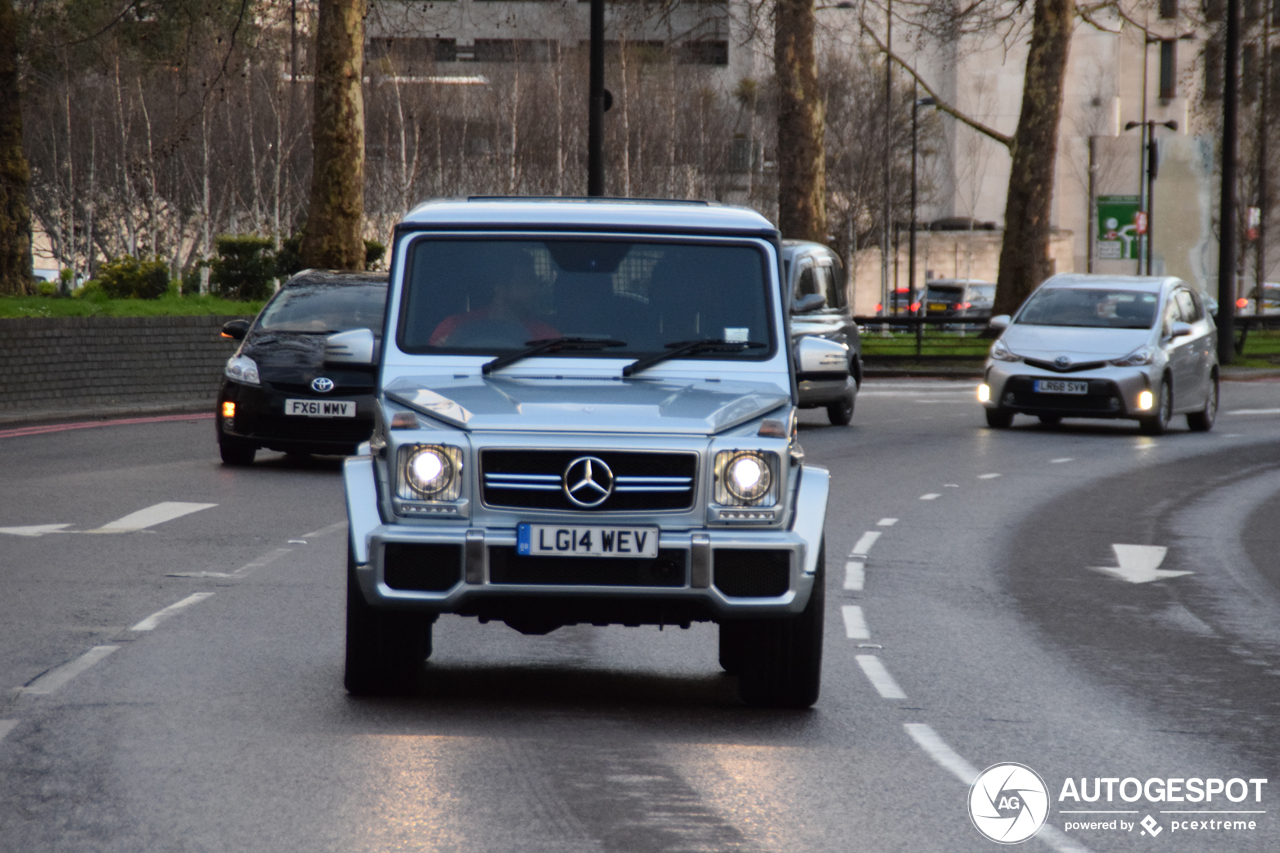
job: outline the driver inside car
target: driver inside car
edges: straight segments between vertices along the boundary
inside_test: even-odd
[[[430,346],[495,346],[500,342],[510,346],[522,346],[528,341],[558,338],[562,334],[554,327],[538,318],[536,308],[541,282],[529,267],[513,266],[507,268],[493,283],[491,300],[485,306],[449,316],[440,322],[431,335],[428,342]]]

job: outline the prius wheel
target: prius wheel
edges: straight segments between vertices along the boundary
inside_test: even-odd
[[[838,426],[846,426],[851,422],[854,410],[854,398],[850,396],[837,403],[830,404],[826,407],[830,424]]]
[[[1207,395],[1204,410],[1187,414],[1187,422],[1190,430],[1200,432],[1207,432],[1212,428],[1216,419],[1216,415],[1219,404],[1219,377],[1216,370],[1210,378],[1210,385]]]
[[[253,463],[257,449],[256,445],[243,440],[227,436],[219,436],[219,449],[222,462],[229,466],[247,466]]]
[[[739,624],[742,633],[736,661],[731,653],[728,663],[738,671],[739,693],[744,702],[750,706],[799,709],[811,707],[817,700],[820,690],[825,600],[825,546],[820,544],[816,571],[809,600],[801,613],[791,617],[742,620]]]
[[[993,409],[989,408],[984,410],[988,427],[996,429],[1003,429],[1008,428],[1012,425],[1014,418],[1014,413],[1005,409]]]
[[[1161,383],[1157,411],[1154,415],[1140,419],[1140,432],[1145,435],[1156,436],[1164,434],[1168,429],[1172,414],[1172,392],[1169,380],[1166,376]]]

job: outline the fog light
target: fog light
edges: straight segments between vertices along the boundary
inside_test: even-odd
[[[222,417],[227,418],[234,418],[236,406],[235,402],[229,401],[224,401],[222,405]]]
[[[1137,404],[1139,409],[1144,410],[1152,410],[1154,403],[1154,396],[1150,390],[1143,390],[1138,396]]]
[[[977,388],[977,398],[979,402],[986,403],[990,401],[990,388],[988,384],[982,383]]]

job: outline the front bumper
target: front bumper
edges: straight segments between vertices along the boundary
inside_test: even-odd
[[[1154,410],[1140,407],[1139,397],[1143,391],[1154,390],[1146,369],[1108,366],[1082,371],[1061,373],[1040,368],[1021,362],[1001,362],[992,360],[987,363],[985,381],[990,390],[989,400],[982,405],[989,409],[999,409],[1032,415],[1052,415],[1068,417],[1109,418],[1137,418],[1149,416]],[[1039,393],[1034,390],[1035,380],[1053,380],[1088,383],[1088,393],[1082,394]]]
[[[563,622],[671,623],[800,613],[807,603],[814,583],[829,490],[828,471],[810,466],[802,470],[788,529],[661,528],[658,561],[598,560],[601,576],[591,583],[581,558],[515,558],[516,529],[474,527],[464,520],[426,525],[385,523],[381,516],[372,458],[352,457],[344,465],[350,540],[359,585],[370,605],[434,613],[453,613],[503,619],[514,611],[556,611]],[[406,553],[411,566],[423,566],[415,580],[405,583]],[[520,560],[538,560],[536,571]],[[765,575],[774,572],[777,586]]]
[[[355,394],[347,393],[323,396],[308,392],[279,390],[270,386],[252,386],[224,380],[215,409],[217,429],[220,434],[282,452],[300,451],[322,453],[348,454],[360,443],[368,440],[372,431],[374,399],[372,393]],[[355,401],[357,415],[353,418],[325,418],[284,415],[287,399],[310,399],[321,401],[336,399]],[[223,416],[223,402],[235,402],[235,417],[230,419]]]

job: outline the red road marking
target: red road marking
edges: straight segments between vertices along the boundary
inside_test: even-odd
[[[4,438],[43,434],[78,429],[123,425],[130,425],[177,421],[189,421],[215,418],[213,413],[190,414],[162,416],[56,424],[26,427],[0,431],[0,439]]]

